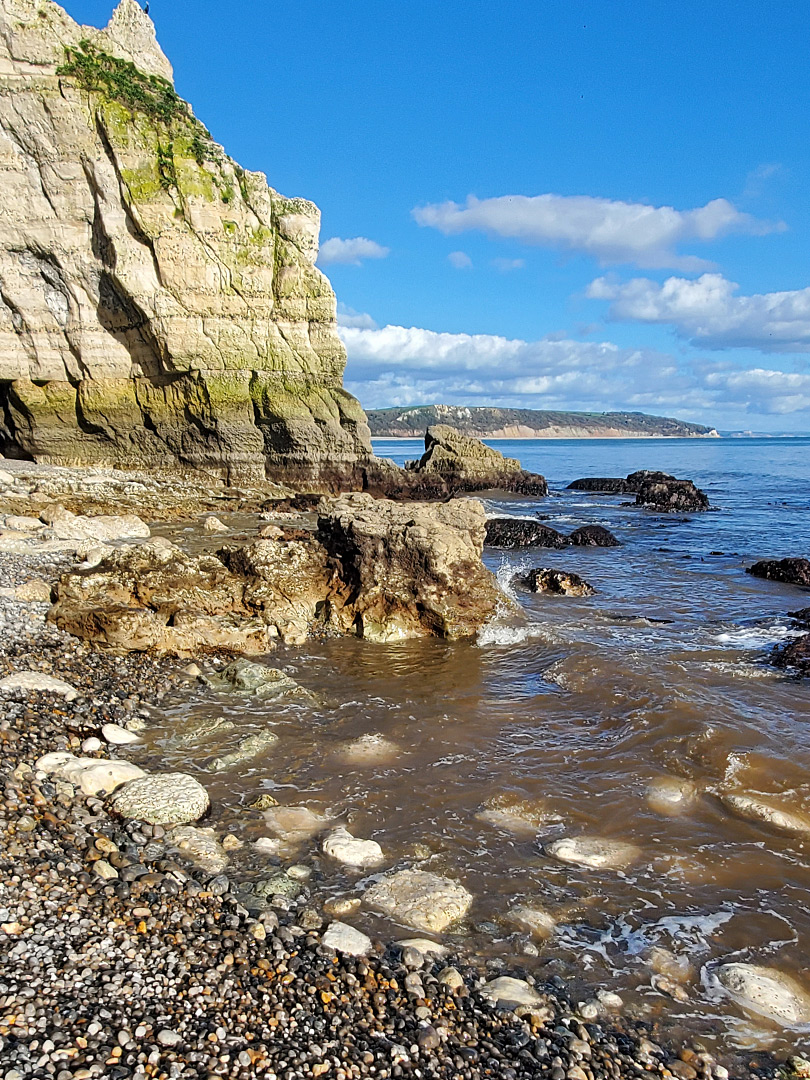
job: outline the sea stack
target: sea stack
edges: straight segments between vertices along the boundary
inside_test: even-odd
[[[336,331],[334,292],[317,266],[319,209],[306,199],[284,197],[269,187],[263,174],[244,170],[225,153],[173,88],[171,66],[159,47],[151,20],[135,0],[122,0],[105,30],[79,26],[52,0],[3,0],[0,4],[0,166],[4,195],[0,233],[0,452],[50,463],[196,470],[235,485],[273,479],[329,486],[349,486],[373,452],[362,406],[341,387],[346,353]]]

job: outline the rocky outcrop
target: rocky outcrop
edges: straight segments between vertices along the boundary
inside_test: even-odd
[[[593,587],[576,574],[549,568],[536,568],[523,575],[519,575],[517,581],[531,591],[537,593],[547,593],[556,595],[581,597],[593,595],[595,591]]]
[[[598,525],[587,525],[574,530],[569,537],[569,542],[575,546],[606,547],[613,547],[620,546],[618,539],[605,527]]]
[[[4,196],[0,230],[0,451],[45,462],[194,469],[241,484],[281,475],[287,481],[359,485],[371,457],[368,424],[359,403],[341,387],[346,354],[335,327],[335,298],[328,281],[316,267],[320,212],[307,200],[284,197],[269,187],[263,174],[245,171],[220,148],[173,88],[171,66],[157,44],[153,25],[136,0],[122,0],[105,30],[79,26],[52,0],[3,0],[0,4],[0,162]]]
[[[215,555],[190,555],[164,539],[104,552],[98,565],[66,574],[58,585],[50,618],[65,631],[123,651],[152,649],[182,655],[212,648],[253,655],[269,652],[276,637],[299,644],[311,633],[349,633],[378,642],[433,635],[452,640],[473,636],[506,599],[481,561],[485,530],[484,508],[476,500],[456,500],[441,504],[401,504],[359,493],[323,501],[319,509],[317,532],[298,538],[259,539],[245,546],[227,545]]]
[[[490,546],[508,549],[514,549],[530,547],[542,547],[559,549],[565,547],[569,542],[567,537],[553,529],[538,522],[521,518],[489,518],[486,523],[486,543]]]
[[[710,510],[709,500],[705,493],[696,487],[692,481],[678,479],[666,473],[640,469],[624,478],[611,478],[599,477],[578,479],[569,484],[569,489],[600,494],[636,494],[636,505],[662,512],[694,512]]]
[[[799,675],[810,677],[810,634],[806,634],[783,645],[775,647],[771,655],[771,663],[776,667],[794,672]]]
[[[757,562],[745,571],[752,576],[799,586],[810,587],[810,560],[803,558],[786,558],[779,560],[765,560]]]
[[[406,468],[409,474],[405,482],[413,481],[418,488],[430,489],[431,484],[440,484],[440,492],[449,494],[467,491],[501,490],[532,496],[545,496],[549,491],[544,477],[524,471],[517,459],[507,458],[478,439],[467,437],[446,424],[437,424],[428,428],[425,435],[425,454],[417,461],[407,463]]]

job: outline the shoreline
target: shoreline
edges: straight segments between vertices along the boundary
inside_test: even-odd
[[[465,436],[485,441],[505,442],[520,441],[555,441],[568,440],[572,441],[599,440],[613,441],[626,440],[666,440],[671,441],[688,440],[688,441],[725,438],[718,434],[667,436],[669,435],[640,433],[632,434],[621,432],[614,434],[607,434],[603,432],[596,434],[573,435],[569,433],[551,434],[490,434],[479,431],[471,432],[464,431]],[[423,441],[425,432],[410,435],[382,435],[372,434],[371,441]]]

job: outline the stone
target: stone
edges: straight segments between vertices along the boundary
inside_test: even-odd
[[[203,521],[203,528],[206,532],[219,533],[224,533],[229,531],[228,526],[223,523],[219,518],[214,515],[207,515]]]
[[[342,825],[336,829],[326,837],[322,844],[322,850],[325,854],[346,866],[361,869],[378,865],[385,860],[381,846],[375,841],[356,838]]]
[[[426,957],[441,957],[447,954],[447,948],[441,944],[429,939],[419,937],[396,941],[395,944],[402,949],[414,949]]]
[[[747,568],[746,572],[752,576],[799,586],[810,587],[810,560],[803,558],[786,558],[779,560],[766,560],[760,561]]]
[[[606,547],[613,547],[620,546],[618,539],[607,529],[600,525],[591,524],[581,527],[573,531],[569,537],[569,542],[575,546]]]
[[[6,691],[21,690],[34,693],[41,692],[63,697],[68,701],[72,701],[78,697],[78,692],[75,687],[65,681],[49,675],[34,671],[28,671],[11,674],[0,679],[0,691]]]
[[[137,744],[143,741],[136,733],[116,724],[109,723],[102,726],[101,733],[103,737],[109,744],[122,746],[127,745]]]
[[[528,932],[534,937],[541,939],[550,938],[554,934],[556,927],[556,920],[547,912],[539,908],[523,904],[510,909],[504,917],[504,921],[520,929]]]
[[[103,744],[97,737],[93,736],[84,740],[81,745],[81,749],[84,754],[91,754],[96,753],[102,749]]]
[[[44,580],[34,578],[18,586],[15,591],[16,598],[24,602],[37,603],[51,603],[52,585]]]
[[[296,843],[308,840],[324,830],[330,823],[330,817],[303,806],[277,806],[264,811],[264,818],[267,825],[277,836],[292,843]]]
[[[302,892],[302,883],[283,870],[257,881],[253,888],[254,893],[261,898],[266,898],[274,896],[280,896],[290,900],[297,898]]]
[[[529,496],[545,496],[549,491],[544,477],[524,471],[517,459],[508,458],[478,439],[466,436],[447,424],[438,424],[427,427],[425,437],[425,452],[419,461],[407,463],[406,469],[421,480],[435,477],[441,479],[447,487],[447,495],[455,492],[493,490],[511,491]]]
[[[356,897],[339,896],[330,898],[324,902],[323,907],[324,912],[328,915],[337,916],[342,916],[350,914],[361,907],[361,900]]]
[[[196,745],[217,734],[223,734],[235,729],[235,723],[224,716],[205,716],[195,721],[184,731],[173,737],[174,745]]]
[[[490,546],[507,549],[518,549],[536,547],[560,549],[568,545],[568,538],[552,528],[534,520],[521,518],[502,518],[494,517],[488,519],[486,525],[486,543]]]
[[[770,663],[777,668],[788,670],[799,676],[810,676],[810,634],[806,634],[782,645],[776,647],[771,654]]]
[[[0,272],[7,301],[0,311],[0,406],[5,440],[20,454],[51,463],[193,470],[235,483],[262,482],[272,474],[334,486],[345,481],[361,488],[375,468],[366,418],[359,404],[341,385],[347,353],[337,333],[335,294],[316,264],[320,211],[305,199],[285,197],[269,187],[264,174],[243,170],[220,148],[186,103],[173,94],[171,66],[160,49],[150,17],[135,0],[122,0],[106,28],[81,27],[56,4],[6,0],[7,30],[0,45],[0,124],[7,149],[4,159],[5,220],[0,235]],[[118,78],[93,77],[102,66]]]
[[[464,985],[464,979],[455,967],[449,966],[442,969],[437,977],[440,984],[446,986],[451,989],[458,989]]]
[[[795,979],[773,968],[745,963],[732,963],[719,966],[714,973],[719,985],[746,1010],[790,1027],[810,1024],[810,996]]]
[[[519,1006],[525,1006],[532,1008],[543,1004],[543,998],[525,981],[507,976],[501,976],[485,984],[479,991],[482,998],[496,1008],[513,1010]]]
[[[141,820],[153,825],[185,824],[196,821],[206,813],[210,805],[209,797],[204,787],[190,775],[182,773],[166,773],[145,776],[128,783],[112,797],[111,804],[114,811],[125,818]]]
[[[622,869],[638,859],[641,853],[637,846],[621,841],[582,836],[562,838],[543,845],[543,849],[546,854],[562,862],[573,864],[592,869]]]
[[[473,900],[472,894],[457,882],[426,871],[414,870],[403,870],[383,877],[365,893],[364,899],[368,906],[389,916],[395,921],[418,930],[440,932],[463,917],[469,909]]]
[[[549,568],[536,568],[523,575],[518,575],[517,580],[532,592],[539,593],[547,593],[556,595],[580,597],[593,595],[596,591],[593,587],[576,574]]]
[[[227,867],[229,860],[223,844],[219,842],[214,829],[183,825],[175,828],[167,834],[167,841],[179,850],[198,866],[213,874],[219,874]]]
[[[500,792],[488,799],[483,808],[475,816],[480,820],[518,835],[535,835],[542,826],[561,821],[560,815],[550,809],[545,800],[525,797],[516,792]]]
[[[37,518],[27,516],[13,515],[6,515],[3,522],[3,528],[19,532],[29,532],[41,530],[46,527],[43,521]]]
[[[686,480],[667,479],[663,480],[648,478],[640,483],[636,497],[636,505],[660,512],[672,512],[687,513],[707,511],[710,507],[708,496],[690,481]]]
[[[124,539],[141,538],[149,538],[151,534],[150,528],[142,519],[135,515],[113,516],[106,515],[92,516],[77,515],[70,512],[59,504],[42,511],[42,518],[50,527],[51,532],[59,539],[66,540],[107,542]]]
[[[378,733],[376,734],[366,734],[344,745],[339,752],[342,760],[350,764],[371,765],[385,763],[397,757],[401,749],[392,741]]]
[[[226,771],[234,767],[245,763],[265,754],[268,749],[278,742],[278,736],[270,730],[264,730],[250,735],[243,738],[232,752],[216,758],[211,765],[211,771],[216,772]]]
[[[334,921],[328,926],[321,939],[322,946],[346,954],[354,956],[367,956],[372,948],[372,941],[368,936],[345,923]]]
[[[60,778],[80,788],[84,794],[94,796],[112,793],[126,783],[148,775],[138,766],[128,761],[91,758],[80,758],[66,752],[54,752],[37,759],[36,768],[47,774]]]
[[[699,793],[696,784],[691,781],[676,777],[659,777],[648,784],[646,790],[646,800],[651,809],[660,814],[671,817],[678,816],[686,812],[694,805]]]
[[[205,684],[213,689],[263,697],[281,697],[291,694],[304,692],[297,682],[280,670],[245,659],[240,659],[224,668],[219,674],[202,677]]]
[[[779,805],[777,795],[770,799],[757,795],[740,792],[727,792],[720,792],[719,796],[724,805],[736,815],[750,821],[768,826],[778,831],[792,834],[810,836],[810,816],[790,808]]]

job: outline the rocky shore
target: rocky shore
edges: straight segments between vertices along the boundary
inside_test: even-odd
[[[556,977],[544,982],[507,960],[433,954],[442,948],[420,939],[406,943],[374,941],[315,904],[305,883],[292,895],[255,893],[222,865],[191,858],[169,826],[125,818],[120,804],[37,768],[45,755],[82,753],[100,763],[118,760],[119,731],[137,730],[184,677],[179,662],[136,653],[123,657],[96,651],[45,621],[47,601],[24,599],[32,581],[51,583],[71,559],[58,554],[0,555],[0,612],[3,620],[2,675],[25,670],[69,686],[70,693],[14,688],[3,691],[0,841],[0,1056],[3,1080],[174,1077],[309,1077],[404,1076],[528,1078],[547,1075],[553,1080],[591,1080],[644,1074],[725,1080],[729,1072],[699,1048],[666,1049],[657,1044],[655,1030],[621,1017],[621,998],[603,991],[581,997]],[[239,839],[225,834],[215,839],[224,850]],[[756,1059],[762,1076],[774,1075],[769,1061]]]

